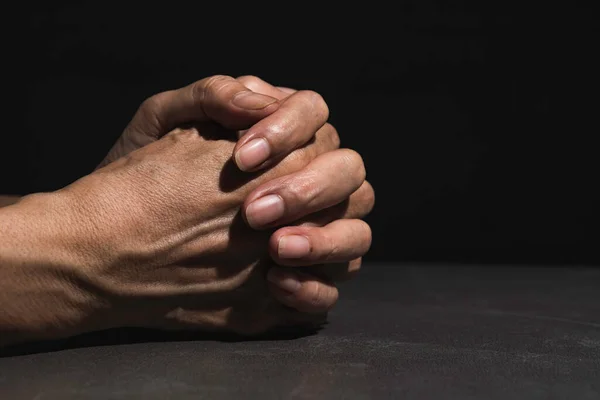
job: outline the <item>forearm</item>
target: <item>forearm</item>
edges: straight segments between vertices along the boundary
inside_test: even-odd
[[[72,335],[86,330],[99,303],[98,299],[87,287],[85,268],[89,262],[77,228],[78,224],[69,208],[69,204],[61,200],[61,195],[49,194],[40,194],[25,197],[16,205],[0,209],[0,346],[26,340],[47,339]]]
[[[0,195],[0,208],[14,204],[18,202],[21,197],[20,196],[6,195]]]

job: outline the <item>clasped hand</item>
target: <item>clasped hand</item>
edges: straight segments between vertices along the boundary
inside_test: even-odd
[[[66,227],[59,247],[69,248],[68,256],[57,256],[53,263],[53,292],[36,287],[39,294],[34,307],[24,297],[20,308],[32,314],[12,329],[31,330],[31,337],[59,337],[96,329],[130,326],[176,329],[187,328],[257,334],[275,327],[320,322],[338,299],[336,283],[354,276],[372,240],[369,226],[361,220],[373,207],[375,193],[367,181],[363,161],[356,151],[341,148],[337,131],[328,122],[328,106],[316,92],[277,88],[255,77],[214,76],[177,90],[160,93],[144,102],[113,148],[95,171],[51,195],[49,206]],[[28,196],[10,208],[35,213],[45,195]],[[31,320],[42,328],[33,329]]]

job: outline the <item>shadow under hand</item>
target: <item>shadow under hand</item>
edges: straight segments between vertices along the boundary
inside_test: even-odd
[[[180,342],[210,341],[231,343],[238,342],[294,340],[314,335],[323,329],[325,323],[318,326],[313,324],[301,326],[276,328],[262,334],[251,336],[246,336],[230,333],[206,332],[185,330],[179,331],[168,331],[155,329],[137,328],[121,328],[92,332],[58,340],[31,342],[0,348],[0,358],[25,355],[60,351],[72,349],[105,346],[112,346],[142,343]]]

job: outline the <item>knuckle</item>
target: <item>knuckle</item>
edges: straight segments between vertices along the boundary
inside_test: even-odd
[[[159,128],[163,126],[164,120],[164,114],[163,110],[165,102],[163,98],[164,93],[160,93],[151,96],[144,100],[141,104],[137,112],[135,117],[138,122],[143,121],[142,125],[148,124],[154,128]]]
[[[292,152],[284,158],[284,159],[280,164],[282,171],[286,171],[288,173],[294,172],[300,170],[308,165],[317,155],[314,146],[308,146],[303,148],[297,149]]]
[[[332,149],[338,149],[340,146],[340,138],[337,130],[332,124],[327,123],[320,129],[320,133],[325,137]]]
[[[359,153],[354,150],[350,149],[342,149],[340,155],[345,168],[358,178],[362,184],[366,177],[366,171],[363,159]]]
[[[244,76],[237,77],[236,80],[245,86],[249,89],[253,91],[257,91],[260,87],[263,81],[259,78],[257,76],[251,75],[242,75]]]
[[[375,193],[373,188],[369,182],[365,181],[361,187],[360,192],[358,195],[358,199],[362,207],[363,211],[365,215],[370,213],[373,209],[375,204]]]
[[[287,130],[285,126],[280,123],[273,123],[268,126],[266,134],[269,138],[270,144],[284,143],[286,142],[285,137]]]
[[[370,249],[372,242],[372,230],[369,224],[364,221],[360,220],[357,221],[360,230],[362,233],[360,239],[361,237],[361,241],[362,245],[361,247],[363,250],[363,254],[365,254]]]
[[[328,305],[324,304],[326,299],[324,297],[325,295],[323,285],[316,281],[305,282],[305,290],[306,300],[309,305],[313,308],[321,308]]]
[[[204,86],[208,88],[214,87],[214,85],[218,85],[224,82],[234,79],[230,76],[217,74],[210,77],[206,78],[205,84]],[[201,81],[196,82],[199,83],[203,81]]]
[[[304,206],[310,205],[317,197],[319,191],[315,184],[314,179],[310,178],[305,179],[295,180],[289,179],[282,185],[283,189],[282,194],[287,204],[293,207]]]
[[[204,99],[208,95],[217,95],[226,87],[230,84],[233,79],[232,77],[225,75],[215,75],[200,81],[195,82],[192,87],[192,92],[195,98],[200,100]]]
[[[314,110],[318,117],[319,117],[325,121],[329,118],[329,108],[323,97],[318,93],[314,91],[310,90],[303,90],[298,92],[298,96],[310,106]]]
[[[329,235],[325,235],[321,238],[321,242],[324,247],[324,251],[320,258],[322,262],[327,262],[336,259],[336,258],[340,252],[339,246],[335,239]]]
[[[325,151],[316,146],[306,146],[306,147],[300,150],[299,153],[298,157],[300,162],[301,162],[302,167],[304,167],[311,163],[318,156]]]
[[[189,147],[192,143],[197,141],[199,137],[199,132],[194,126],[189,128],[177,128],[169,132],[165,137],[165,141],[169,142],[175,146],[183,146],[189,149]]]
[[[370,244],[372,240],[372,230],[369,224],[364,221],[361,220],[360,223],[362,223],[364,226],[365,233],[367,241]]]
[[[374,208],[376,203],[376,196],[373,187],[369,184],[367,199],[366,200],[367,208],[366,210],[367,214],[371,212]]]
[[[156,94],[149,97],[143,101],[140,107],[140,110],[147,112],[153,112],[157,110],[160,106],[161,104],[160,98],[160,94]]]
[[[331,139],[333,143],[333,147],[335,148],[339,148],[341,143],[340,137],[338,132],[336,128],[329,124],[329,125],[331,128]]]
[[[334,287],[329,287],[324,284],[317,284],[318,295],[316,295],[312,303],[317,308],[321,311],[328,311],[332,309],[338,301],[339,295],[338,290]]]
[[[150,120],[158,117],[162,108],[164,103],[163,98],[163,93],[159,93],[151,96],[144,100],[140,106],[139,111],[143,117]]]

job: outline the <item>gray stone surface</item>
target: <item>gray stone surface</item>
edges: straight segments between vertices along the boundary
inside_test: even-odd
[[[0,399],[283,399],[600,399],[600,270],[581,268],[542,268],[490,266],[435,266],[367,264],[358,279],[342,286],[342,299],[331,315],[330,323],[316,334],[294,338],[267,338],[251,341],[226,341],[195,335],[167,335],[144,331],[113,331],[41,346],[16,349],[0,358]]]

